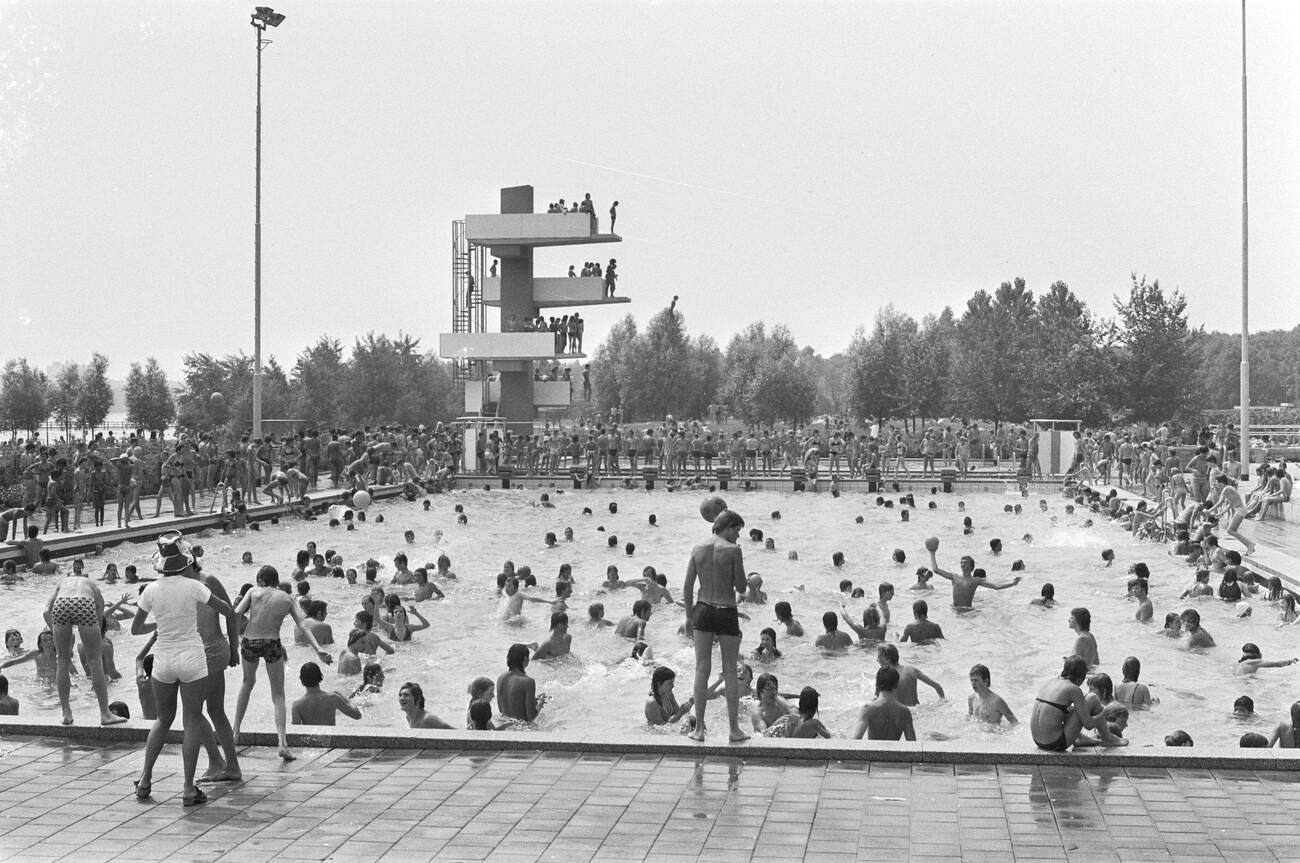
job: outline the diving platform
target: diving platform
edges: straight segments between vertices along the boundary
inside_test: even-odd
[[[526,332],[509,333],[480,332],[476,333],[445,333],[440,335],[439,354],[443,359],[503,361],[557,360],[586,359],[586,354],[556,353],[555,348],[555,335],[549,332],[532,333]]]
[[[465,220],[465,237],[472,245],[492,247],[497,257],[519,257],[525,250],[537,247],[613,243],[621,242],[621,236],[612,233],[598,234],[598,221],[589,213],[503,213],[494,214],[466,215]]]
[[[546,381],[534,380],[532,384],[532,404],[539,408],[562,408],[571,406],[574,382],[565,380]],[[501,396],[501,384],[499,380],[479,381],[470,380],[465,383],[464,392],[464,409],[467,414],[481,414],[487,405],[500,402]]]
[[[629,303],[627,296],[608,296],[604,277],[534,277],[534,257],[538,248],[620,243],[623,238],[610,230],[604,234],[595,212],[535,212],[533,186],[522,185],[500,188],[500,213],[471,214],[452,222],[452,332],[440,335],[438,354],[452,363],[454,387],[463,393],[466,413],[483,415],[519,434],[531,434],[539,409],[565,409],[575,404],[572,381],[558,380],[557,363],[587,360],[586,353],[558,353],[556,333],[526,331],[522,322],[536,319],[545,310]],[[580,253],[583,257],[598,258],[598,251]],[[561,351],[569,348],[572,340],[564,340]],[[488,267],[489,255],[498,259]],[[499,314],[487,314],[489,308],[499,310]]]
[[[548,277],[532,279],[532,296],[534,304],[539,308],[552,308],[629,303],[631,298],[625,296],[605,297],[604,279],[599,277]],[[482,304],[497,307],[501,305],[501,277],[487,277],[482,282]]]

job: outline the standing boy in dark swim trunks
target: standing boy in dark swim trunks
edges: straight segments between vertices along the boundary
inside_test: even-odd
[[[243,671],[243,681],[238,695],[234,734],[237,740],[256,676],[259,660],[264,660],[271,685],[275,724],[278,733],[280,757],[287,761],[295,759],[288,747],[286,733],[286,708],[284,690],[284,669],[288,655],[280,639],[281,626],[285,618],[291,616],[323,663],[329,664],[333,659],[317,642],[310,629],[305,628],[305,617],[299,605],[280,589],[278,572],[272,566],[264,566],[257,574],[257,587],[248,591],[235,608],[237,614],[247,614],[249,622],[244,630],[240,646]]]
[[[689,737],[699,742],[705,739],[705,715],[714,641],[720,645],[731,742],[742,742],[750,737],[739,725],[739,688],[737,672],[741,641],[736,596],[748,590],[741,550],[736,544],[744,521],[737,513],[724,509],[713,521],[713,540],[694,547],[688,566],[683,590],[686,613],[684,632],[694,640],[696,660],[695,683],[695,727]],[[697,578],[700,584],[699,601],[694,598]]]

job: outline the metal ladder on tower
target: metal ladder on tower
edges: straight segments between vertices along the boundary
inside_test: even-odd
[[[452,333],[483,332],[484,326],[480,287],[474,273],[475,253],[477,249],[469,244],[466,237],[464,220],[455,220],[452,224],[453,229],[452,248]],[[453,364],[453,382],[459,389],[467,381],[472,379],[473,362],[466,359],[454,359]]]

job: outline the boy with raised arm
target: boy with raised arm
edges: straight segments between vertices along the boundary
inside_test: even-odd
[[[952,605],[958,609],[969,609],[973,607],[973,600],[977,589],[982,587],[1000,591],[1016,586],[1021,582],[1021,577],[1017,576],[1010,581],[998,584],[988,581],[984,569],[976,569],[974,559],[968,555],[962,557],[960,562],[961,572],[956,574],[942,568],[937,564],[936,553],[940,543],[937,537],[929,537],[925,543],[930,556],[932,572],[952,582]]]

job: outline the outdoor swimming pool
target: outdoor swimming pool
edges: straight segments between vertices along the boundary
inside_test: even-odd
[[[888,580],[897,588],[888,640],[897,642],[916,596],[925,596],[947,639],[929,646],[899,645],[904,663],[916,665],[946,688],[944,701],[922,684],[914,721],[921,741],[943,735],[965,745],[1005,751],[1032,748],[1026,728],[993,730],[967,719],[968,671],[977,661],[990,667],[994,686],[1024,723],[1041,682],[1057,675],[1074,638],[1067,624],[1071,606],[1089,607],[1103,665],[1117,684],[1125,655],[1141,658],[1144,680],[1161,701],[1151,712],[1133,714],[1128,733],[1133,747],[1162,746],[1165,734],[1182,727],[1202,746],[1234,747],[1245,730],[1268,731],[1292,701],[1297,667],[1261,670],[1253,679],[1234,672],[1241,643],[1254,640],[1269,660],[1293,656],[1292,633],[1276,627],[1276,610],[1256,601],[1253,618],[1237,619],[1231,606],[1215,600],[1178,601],[1192,571],[1159,546],[1136,542],[1116,527],[1082,527],[1087,512],[1064,515],[1066,500],[1052,495],[1047,514],[1017,494],[931,494],[919,487],[910,523],[902,523],[899,510],[875,506],[875,496],[730,491],[726,499],[747,521],[741,540],[747,570],[763,575],[769,603],[746,607],[744,654],[756,647],[760,628],[776,625],[772,605],[788,600],[809,635],[799,640],[778,635],[783,658],[771,663],[751,662],[756,673],[775,673],[785,693],[810,684],[821,692],[821,719],[836,737],[852,734],[860,706],[873,695],[875,649],[826,657],[811,646],[825,610],[839,611],[838,582],[846,577],[875,597],[877,583]],[[588,604],[601,600],[611,621],[624,617],[639,594],[634,588],[600,595],[607,564],[616,563],[623,578],[637,577],[648,564],[667,574],[674,597],[679,597],[689,548],[709,534],[697,510],[703,494],[610,490],[551,492],[554,510],[535,506],[541,490],[460,491],[432,498],[433,510],[399,500],[376,503],[369,522],[350,533],[318,523],[286,522],[253,534],[200,536],[206,572],[221,577],[233,596],[257,569],[239,564],[241,552],[251,550],[257,565],[272,563],[287,580],[296,550],[312,539],[361,571],[368,556],[382,560],[381,582],[391,577],[393,554],[405,549],[414,568],[448,553],[460,580],[444,587],[448,599],[419,604],[432,626],[382,660],[388,681],[382,694],[361,694],[362,722],[340,719],[340,726],[405,726],[395,700],[399,683],[410,679],[423,685],[430,711],[461,727],[473,677],[500,675],[509,644],[545,640],[550,608],[527,603],[522,627],[499,623],[495,578],[507,558],[532,568],[540,583],[530,594],[551,599],[560,563],[572,563],[576,586],[569,607],[574,657],[532,664],[529,670],[550,698],[537,730],[580,734],[587,729],[649,736],[642,714],[651,669],[628,658],[631,642],[585,626]],[[995,581],[1009,579],[1012,560],[1025,560],[1024,583],[1009,591],[979,591],[975,613],[954,614],[946,580],[928,594],[911,593],[917,566],[927,563],[922,541],[933,533],[943,538],[938,562],[955,571],[961,554],[971,554]],[[678,671],[678,699],[689,698],[693,665],[692,646],[676,634],[684,614],[679,607],[658,606],[646,630],[657,661]],[[50,584],[30,575],[22,585],[5,589],[5,627],[18,626],[33,647]],[[367,588],[314,577],[311,596],[328,601],[336,658]],[[1195,605],[1220,647],[1198,654],[1158,633],[1163,614]],[[28,664],[7,670],[25,717],[57,719],[55,700]],[[1138,624],[1125,593],[1128,565],[1141,559],[1149,564],[1156,624]],[[111,696],[138,709],[131,660],[143,642],[124,631],[114,637],[123,680],[111,685]],[[150,573],[148,544],[115,548],[86,564],[96,578],[109,560]],[[289,699],[300,695],[296,667],[312,657],[287,626],[283,635],[290,650]],[[263,678],[254,694],[247,727],[270,728],[270,696]],[[1232,701],[1243,693],[1254,698],[1259,718],[1246,724],[1232,718]],[[93,715],[88,683],[77,679],[73,705],[82,721]],[[1027,605],[1047,580],[1055,585],[1058,605],[1049,611]],[[325,688],[351,692],[360,681],[326,670]],[[543,535],[573,527],[576,540],[546,550]],[[777,542],[773,553],[746,538],[754,526]],[[1100,551],[1110,546],[1117,552],[1113,568],[1101,569]],[[470,524],[457,527],[453,506],[462,503]],[[994,558],[987,543],[1001,537],[1006,550]],[[962,516],[973,518],[975,534],[962,536]],[[890,559],[895,547],[908,554],[901,567]],[[1007,503],[1024,505],[1021,516],[1002,512]],[[847,555],[844,568],[831,566],[834,551]],[[848,607],[858,621],[865,601],[855,600]],[[121,584],[104,589],[110,601],[122,594]],[[413,529],[416,543],[407,547],[401,535]],[[227,686],[238,686],[239,671],[231,670]],[[710,715],[720,717],[721,700],[710,705]],[[634,557],[622,551],[626,542],[636,543]]]

